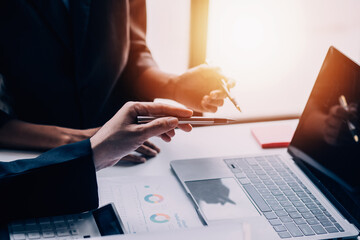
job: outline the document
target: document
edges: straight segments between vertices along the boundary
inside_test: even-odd
[[[100,206],[104,205],[110,202],[114,203],[126,229],[129,234],[169,231],[200,227],[203,226],[191,201],[186,195],[180,183],[173,177],[114,177],[112,178],[98,178],[98,185],[100,202]]]

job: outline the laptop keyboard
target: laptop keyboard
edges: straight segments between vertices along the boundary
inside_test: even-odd
[[[52,240],[50,239],[62,240],[86,238],[86,236],[79,235],[79,231],[77,228],[77,223],[83,220],[80,214],[78,215],[71,215],[64,217],[58,217],[46,218],[34,219],[23,221],[17,221],[10,224],[9,227],[10,236],[12,240],[18,240],[41,239],[45,239]]]
[[[231,170],[266,218],[281,238],[285,238],[320,235],[329,233],[344,232],[344,230],[301,181],[280,159],[278,155],[272,155],[268,156],[264,156],[240,158],[224,159],[225,162]]]

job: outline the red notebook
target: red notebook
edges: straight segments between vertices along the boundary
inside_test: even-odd
[[[267,125],[269,126],[265,126],[255,127],[251,129],[252,134],[255,138],[262,148],[272,148],[287,147],[289,144],[294,134],[294,130],[291,126],[285,125]]]

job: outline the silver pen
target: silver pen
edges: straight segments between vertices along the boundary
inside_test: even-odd
[[[192,117],[188,118],[178,118],[179,122],[179,124],[183,124],[202,125],[207,125],[226,124],[233,123],[236,121],[235,120],[224,118],[215,118],[197,117]],[[158,118],[162,118],[161,117],[143,116],[137,116],[137,123],[139,124],[143,124],[148,123]]]
[[[357,134],[356,133],[356,128],[353,123],[351,123],[348,119],[347,121],[346,120],[347,124],[347,125],[352,135],[355,142],[359,142],[359,138]],[[349,110],[349,109],[346,99],[344,95],[341,95],[339,98],[339,102],[341,106],[344,110],[348,112]]]

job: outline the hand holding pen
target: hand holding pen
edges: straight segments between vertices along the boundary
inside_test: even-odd
[[[346,120],[346,123],[351,134],[352,134],[353,138],[356,143],[359,142],[359,138],[357,134],[357,130],[354,124],[348,120]],[[344,95],[341,95],[339,98],[339,102],[341,106],[345,111],[349,112],[350,110],[350,109],[347,103],[346,99]]]
[[[237,101],[233,95],[231,94],[226,82],[225,81],[223,77],[220,81],[221,81],[221,87],[224,92],[226,95],[226,96],[232,103],[239,112],[241,112],[241,109]],[[206,62],[207,65],[210,65],[211,63],[208,59]]]

